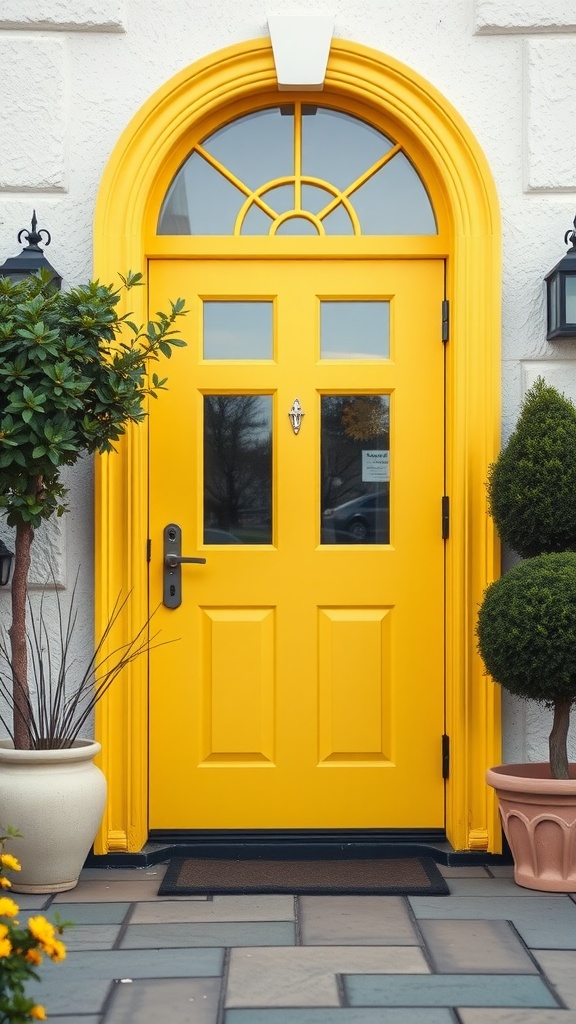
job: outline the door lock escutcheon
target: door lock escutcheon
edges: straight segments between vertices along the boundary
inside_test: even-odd
[[[206,557],[196,557],[182,556],[181,552],[182,538],[182,532],[178,524],[170,523],[163,530],[163,603],[166,607],[174,609],[180,606],[182,599],[181,568],[183,563],[191,563],[206,564]]]

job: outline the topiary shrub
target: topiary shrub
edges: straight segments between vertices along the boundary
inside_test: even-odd
[[[576,551],[541,555],[519,563],[487,588],[479,613],[477,625],[478,647],[489,674],[510,692],[526,699],[531,699],[554,709],[554,719],[549,741],[551,774],[555,778],[568,778],[567,737],[572,704],[576,701]]]
[[[576,549],[576,408],[573,403],[539,377],[533,387],[527,392],[516,428],[494,464],[490,467],[488,483],[489,509],[502,540],[507,543],[522,557],[529,557],[546,552],[556,552]]]

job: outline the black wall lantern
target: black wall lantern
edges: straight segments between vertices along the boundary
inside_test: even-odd
[[[45,245],[49,245],[51,241],[50,233],[45,229],[37,230],[37,223],[36,214],[34,209],[31,225],[32,230],[22,229],[16,238],[20,244],[23,236],[28,243],[18,256],[8,258],[0,268],[0,276],[8,277],[15,282],[22,280],[28,276],[42,269],[46,270],[51,274],[53,288],[60,290],[62,282],[62,278],[46,258],[38,243],[42,240]]]
[[[5,586],[9,583],[11,567],[13,555],[0,538],[0,586]]]
[[[563,258],[545,278],[547,289],[547,340],[553,340],[559,338],[576,338],[576,216],[573,230],[566,232],[564,239],[565,244],[571,242],[571,247]]]

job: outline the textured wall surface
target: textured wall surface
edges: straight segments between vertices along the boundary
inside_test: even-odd
[[[13,33],[0,34],[0,95],[9,98],[9,115],[4,102],[2,125],[2,144],[0,148],[0,189],[8,191],[28,190],[53,192],[65,190],[66,184],[66,156],[67,110],[65,65],[66,57],[66,44],[62,38],[45,39],[36,35],[17,38]],[[31,67],[42,84],[32,103]],[[42,140],[38,146],[33,140]]]
[[[92,273],[92,224],[97,190],[105,165],[121,132],[145,100],[170,77],[195,60],[232,43],[267,35],[267,15],[307,11],[335,16],[335,35],[376,48],[406,63],[441,91],[467,122],[487,155],[498,189],[503,221],[502,389],[504,437],[512,430],[525,389],[539,372],[576,398],[576,343],[546,343],[543,277],[564,253],[563,237],[576,211],[576,97],[571,73],[576,35],[576,8],[571,0],[436,0],[407,0],[406,5],[383,0],[278,0],[270,7],[258,0],[175,0],[167,5],[154,0],[2,0],[0,7],[0,88],[2,96],[0,163],[0,259],[17,252],[16,232],[29,224],[35,206],[40,226],[50,229],[53,240],[47,256],[63,275],[65,287],[86,279]],[[88,462],[71,474],[71,514],[37,534],[34,580],[40,584],[51,564],[65,601],[79,565],[82,645],[91,634],[92,550],[91,470]],[[541,714],[505,699],[506,758],[543,757],[548,724]],[[7,618],[8,594],[0,591],[0,617]],[[10,532],[0,526],[0,532],[10,542]]]
[[[475,9],[475,23],[477,31],[490,32],[502,32],[527,33],[547,31],[570,31],[576,29],[576,10],[570,0],[476,0]]]
[[[125,0],[75,0],[71,3],[66,0],[3,0],[0,16],[0,28],[43,30],[71,30],[124,31],[125,21]]]

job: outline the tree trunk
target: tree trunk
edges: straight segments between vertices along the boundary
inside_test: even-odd
[[[570,720],[570,715],[572,703],[570,699],[555,701],[553,724],[549,739],[550,764],[552,777],[556,779],[569,779],[567,747],[567,739]]]
[[[12,621],[9,631],[11,646],[11,654],[14,704],[13,713],[13,724],[14,744],[17,749],[30,749],[31,744],[28,674],[27,667],[26,613],[31,546],[34,534],[32,526],[28,524],[18,524],[16,530],[15,553],[11,590],[12,606]]]

